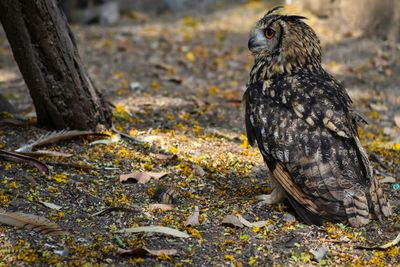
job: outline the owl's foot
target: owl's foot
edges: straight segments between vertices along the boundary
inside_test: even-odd
[[[286,198],[286,194],[282,187],[278,186],[273,189],[272,193],[267,195],[267,194],[256,196],[256,199],[261,201],[258,204],[257,202],[257,206],[261,206],[275,204],[281,203]]]

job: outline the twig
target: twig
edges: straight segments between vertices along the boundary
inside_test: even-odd
[[[144,142],[139,140],[125,133],[121,132],[116,129],[114,125],[113,124],[111,129],[113,132],[118,134],[124,138],[128,139],[134,143],[135,144],[139,145],[143,145],[146,143]]]

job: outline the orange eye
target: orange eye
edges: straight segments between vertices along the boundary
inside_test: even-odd
[[[275,31],[271,28],[267,28],[266,30],[265,28],[264,34],[267,39],[272,39],[275,35]]]

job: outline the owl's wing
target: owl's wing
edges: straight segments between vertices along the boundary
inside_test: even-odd
[[[250,88],[248,88],[245,92],[243,96],[242,102],[242,106],[244,110],[245,125],[246,129],[246,133],[248,141],[251,146],[254,146],[256,139],[255,134],[256,132],[253,125],[254,125],[254,120],[252,124],[251,119],[254,118],[250,116],[251,113],[250,106],[249,100],[250,102],[249,96]]]
[[[289,195],[289,200],[299,214],[305,221],[318,224],[318,217],[339,221],[348,221],[353,225],[361,225],[369,222],[369,203],[367,194],[371,179],[370,165],[365,152],[360,145],[353,125],[349,124],[349,108],[345,106],[334,105],[346,100],[340,99],[340,94],[325,95],[322,102],[312,96],[304,97],[308,100],[303,104],[299,102],[303,96],[286,95],[286,103],[279,102],[276,98],[263,97],[259,87],[257,90],[248,90],[248,94],[260,94],[249,97],[254,101],[259,101],[246,107],[246,125],[249,136],[249,141],[256,139],[264,158],[275,177]],[[386,200],[379,201],[383,195],[382,191],[377,197],[377,206],[385,206]],[[335,128],[324,120],[327,109],[332,110],[333,114],[329,113],[329,122],[333,124]],[[309,116],[313,119],[310,124]],[[297,104],[290,102],[295,100]]]
[[[324,127],[335,136],[354,140],[353,144],[362,160],[362,167],[365,173],[365,179],[370,180],[372,176],[372,170],[369,162],[368,157],[359,140],[357,129],[359,123],[365,121],[361,116],[352,110],[352,102],[345,89],[339,82],[326,72],[322,72],[317,75],[305,72],[301,72],[289,77],[283,78],[277,81],[268,92],[273,100],[277,103],[288,108],[294,112],[296,116],[302,119],[311,126],[319,126]]]

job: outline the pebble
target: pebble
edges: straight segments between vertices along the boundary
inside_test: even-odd
[[[142,89],[142,84],[138,82],[131,82],[129,85],[130,89],[135,91],[138,90]]]
[[[69,254],[69,250],[67,249],[63,249],[65,250],[54,250],[53,252],[57,255],[64,257],[67,257]]]
[[[296,221],[296,219],[293,215],[289,213],[285,213],[282,218],[283,221],[290,223]]]
[[[319,262],[323,259],[324,259],[326,255],[328,252],[328,248],[325,246],[323,246],[315,250],[310,250],[310,252],[314,257],[317,262]]]

